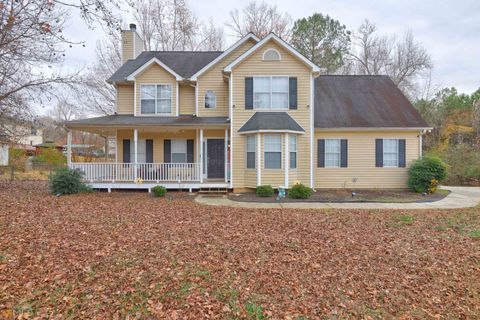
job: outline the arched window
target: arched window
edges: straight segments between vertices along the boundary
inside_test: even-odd
[[[215,108],[216,106],[216,96],[213,90],[207,90],[205,94],[205,108]]]
[[[272,48],[268,49],[263,53],[263,55],[262,60],[269,61],[274,61],[281,60],[281,56],[279,52],[275,49]]]

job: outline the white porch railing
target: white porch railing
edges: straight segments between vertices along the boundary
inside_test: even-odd
[[[84,179],[91,182],[109,182],[124,181],[132,182],[139,178],[143,181],[162,182],[166,181],[171,182],[200,182],[200,163],[139,163],[135,164],[131,163],[70,163],[70,169],[77,169],[84,173]]]

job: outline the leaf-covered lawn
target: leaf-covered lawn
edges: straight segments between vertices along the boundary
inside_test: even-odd
[[[446,211],[291,210],[219,208],[200,205],[184,194],[161,199],[151,197],[146,193],[99,193],[57,197],[48,194],[44,183],[0,183],[0,316],[16,316],[100,319],[113,318],[246,319],[387,318],[399,317],[410,318],[480,318],[480,208]]]

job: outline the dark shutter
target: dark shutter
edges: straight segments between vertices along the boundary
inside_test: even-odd
[[[153,140],[149,139],[146,139],[146,163],[153,163]]]
[[[123,163],[130,163],[130,140],[128,139],[123,139]]]
[[[164,163],[170,163],[171,161],[171,140],[166,139],[165,141],[164,139]]]
[[[186,141],[187,145],[187,163],[194,163],[194,140],[189,139]]]
[[[376,143],[375,156],[376,167],[383,167],[383,139],[376,139]]]
[[[297,78],[295,77],[290,77],[289,80],[289,109],[297,109]]]
[[[406,140],[404,139],[399,139],[398,149],[399,147],[398,154],[398,161],[399,167],[406,167]]]
[[[346,139],[342,139],[341,142],[341,167],[348,167],[348,140]]]
[[[317,166],[320,167],[325,167],[325,140],[323,139],[319,139],[317,142]]]
[[[245,80],[245,109],[253,109],[253,77],[246,77]]]

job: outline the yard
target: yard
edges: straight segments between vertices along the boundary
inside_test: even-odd
[[[78,318],[99,319],[111,318],[232,319],[269,319],[364,318],[480,318],[480,208],[446,211],[426,211],[308,210],[270,209],[256,210],[206,207],[196,203],[186,194],[176,194],[160,199],[141,192],[97,193],[57,197],[49,195],[44,182],[0,182],[0,317]]]

